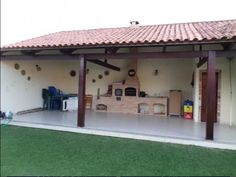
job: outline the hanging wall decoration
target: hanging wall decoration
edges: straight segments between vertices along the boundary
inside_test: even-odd
[[[16,62],[14,66],[16,70],[19,70],[20,66],[18,63],[17,64]]]
[[[107,76],[110,74],[108,70],[106,70],[105,72],[104,70],[104,75]]]
[[[27,80],[30,81],[31,79],[30,75],[29,77],[28,75]]]
[[[128,72],[128,74],[130,77],[134,77],[136,75],[136,71],[134,69],[130,69]]]
[[[92,82],[95,83],[97,81],[94,79],[92,79]]]
[[[89,69],[87,67],[86,71],[86,74],[89,74]]]
[[[21,74],[24,76],[26,73],[26,71],[25,70],[21,70]]]
[[[41,71],[42,70],[40,66],[37,64],[36,65],[36,69],[37,71]]]
[[[76,71],[75,70],[71,70],[70,72],[70,76],[73,77],[77,76],[76,75]]]
[[[159,72],[158,69],[155,69],[153,73],[156,77],[157,76]]]
[[[103,75],[99,74],[98,77],[100,79],[104,78],[103,77]]]

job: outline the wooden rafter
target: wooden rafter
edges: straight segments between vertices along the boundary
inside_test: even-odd
[[[97,60],[88,60],[89,62],[94,63],[101,66],[111,69],[116,71],[120,71],[120,68],[116,66],[110,64],[105,61]]]
[[[199,68],[206,63],[207,59],[207,57],[199,57],[199,61],[197,65],[197,68]],[[199,45],[200,49],[201,52],[202,50],[202,45]]]

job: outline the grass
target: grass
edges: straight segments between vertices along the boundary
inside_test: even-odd
[[[139,175],[212,175],[227,175],[231,176],[236,175],[236,151],[222,150],[203,148],[199,147],[170,144],[154,142],[133,140],[107,137],[96,136],[45,130],[18,127],[14,126],[9,126],[1,128],[1,176],[5,176],[12,175],[16,176],[23,175],[71,175],[89,175],[130,175],[134,176]]]

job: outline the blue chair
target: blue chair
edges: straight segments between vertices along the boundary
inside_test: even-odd
[[[50,107],[50,94],[48,90],[49,89],[44,89],[46,88],[42,89],[42,93],[43,103],[43,109],[48,109],[49,111]]]
[[[58,92],[57,88],[53,86],[49,86],[48,89],[50,96],[55,96],[59,93]]]
[[[48,89],[50,96],[50,104],[49,109],[52,110],[62,110],[62,108],[63,100],[68,99],[69,96],[68,95],[64,95],[62,91],[53,86],[49,86]]]

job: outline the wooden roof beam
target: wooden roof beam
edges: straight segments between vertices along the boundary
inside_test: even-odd
[[[197,64],[197,68],[199,68],[207,62],[207,57],[199,57],[199,62]],[[200,47],[200,51],[202,51],[202,45],[198,46]]]
[[[110,64],[106,62],[104,62],[100,60],[88,60],[89,62],[102,66],[116,71],[120,71],[120,68],[116,66]]]

